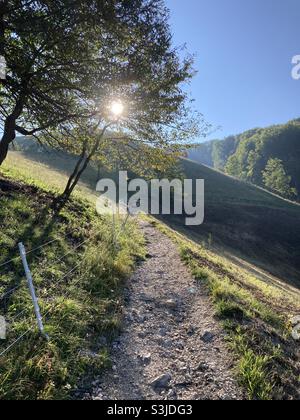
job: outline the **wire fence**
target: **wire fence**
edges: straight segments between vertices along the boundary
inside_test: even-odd
[[[14,325],[15,325],[24,319],[29,326],[27,330],[14,340],[2,350],[0,350],[0,358],[4,356],[9,352],[32,332],[37,330],[39,322],[38,318],[33,318],[34,310],[34,298],[32,308],[28,306],[12,316],[5,319],[7,328],[9,332],[14,331]],[[79,284],[87,274],[88,270],[82,273],[80,272],[84,267],[84,258],[83,258],[64,274],[56,281],[55,281],[47,291],[48,297],[52,292],[56,292],[60,299],[67,299],[71,292],[68,290],[63,293],[57,289],[67,278],[72,276],[72,281],[75,274],[77,277],[72,283],[73,288]],[[87,245],[96,237],[98,233],[95,233],[94,235],[82,241],[65,254],[56,258],[51,261],[52,265],[65,261],[66,257],[73,254],[81,248]],[[113,246],[118,248],[118,241],[123,232],[125,231],[127,223],[131,215],[129,211],[120,226],[120,229],[116,232],[115,220],[112,221],[112,238]],[[9,304],[10,299],[19,289],[24,288],[29,293],[28,286],[29,285],[22,281],[19,284],[11,288],[0,296],[0,304],[7,299]],[[61,238],[57,238],[36,247],[25,252],[26,256],[30,255],[33,257],[41,250],[48,247],[54,243],[61,240]],[[52,314],[54,310],[58,307],[59,303],[54,302],[49,304],[42,312],[41,318],[47,321],[47,317]],[[4,262],[0,264],[0,268],[5,267],[17,261],[22,261],[22,256],[20,255]],[[38,290],[37,296],[42,296],[42,291]],[[72,233],[68,233],[65,237],[70,236]]]
[[[53,264],[56,263],[63,261],[66,257],[70,255],[87,243],[97,235],[98,234],[94,234],[93,236],[81,242],[77,245],[71,250],[66,253],[62,256],[57,258],[52,261]],[[28,251],[26,251],[26,256],[31,255],[47,247],[52,244],[57,242],[61,240],[61,238],[57,238],[43,244]],[[0,304],[3,299],[4,299],[8,297],[20,288],[20,285],[18,285],[13,287],[0,296]],[[18,256],[8,260],[1,264],[0,265],[0,269],[4,267],[8,267],[11,264],[17,261],[21,261],[21,255]],[[74,230],[72,233],[65,234],[65,239],[73,234],[74,234]],[[0,277],[5,272],[1,271],[0,271]],[[16,249],[16,247],[12,250]]]

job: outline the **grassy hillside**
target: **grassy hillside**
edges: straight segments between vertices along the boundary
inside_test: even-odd
[[[212,169],[188,160],[184,160],[183,165],[187,178],[197,179],[195,178],[205,179],[205,221],[203,225],[198,227],[185,227],[182,216],[167,216],[163,218],[164,222],[200,243],[204,242],[215,250],[235,260],[239,259],[241,264],[251,264],[285,280],[289,284],[300,287],[300,206],[280,198],[264,190],[232,178]]]
[[[92,369],[94,374],[109,365],[109,347],[111,341],[120,328],[123,280],[130,274],[136,259],[143,255],[143,240],[134,223],[130,222],[122,232],[120,223],[116,226],[117,232],[113,235],[113,226],[110,218],[100,218],[88,201],[84,199],[86,188],[83,183],[77,192],[77,196],[58,216],[50,209],[55,195],[53,189],[60,189],[65,180],[61,173],[23,158],[12,153],[0,176],[0,244],[1,248],[0,265],[0,313],[8,323],[8,339],[0,342],[0,399],[55,399],[68,398],[81,379]],[[18,252],[17,244],[21,241],[25,244],[34,281],[49,342],[38,335],[32,304]],[[92,201],[91,190],[89,196]]]
[[[33,153],[11,152],[1,168],[4,173],[9,173],[28,182],[39,183],[45,186],[50,185],[52,189],[59,193],[63,191],[76,162],[75,159],[67,155],[54,152],[41,154]],[[89,167],[80,181],[78,186],[75,191],[75,196],[79,198],[85,197],[91,204],[95,205],[96,194],[97,170]]]
[[[211,246],[217,251],[228,256],[248,268],[248,264],[253,265],[257,275],[265,275],[257,270],[262,269],[275,276],[285,279],[288,284],[300,286],[300,205],[292,203],[266,191],[189,160],[183,160],[183,168],[188,178],[198,178],[205,179],[205,222],[202,226],[189,228],[185,226],[183,218],[179,216],[165,216],[164,221],[200,243],[205,242]],[[3,167],[4,171],[16,173],[26,180],[36,179],[44,183],[50,182],[59,192],[63,189],[75,163],[74,157],[55,153],[37,153],[35,149],[24,152],[11,152]],[[81,180],[76,190],[77,197],[83,194],[94,206],[97,195],[95,189],[98,178],[97,169],[90,166]],[[101,177],[110,176],[102,170]]]
[[[204,242],[218,252],[223,254],[249,269],[255,271],[256,275],[265,276],[260,269],[283,279],[289,284],[300,287],[300,205],[292,203],[266,191],[189,160],[183,160],[183,168],[187,178],[196,178],[205,179],[205,222],[202,226],[189,228],[185,226],[183,218],[179,216],[172,216],[164,217],[165,222],[200,243]],[[75,159],[70,156],[54,152],[50,153],[37,153],[35,149],[24,152],[11,152],[3,167],[4,171],[13,172],[28,180],[36,179],[46,184],[50,181],[58,191],[62,191],[67,181],[67,178],[75,164]],[[76,191],[76,195],[84,194],[94,206],[97,195],[95,189],[98,178],[97,169],[90,166],[84,175]],[[110,175],[103,171],[100,176],[104,177]],[[266,275],[266,281],[275,281]]]
[[[189,267],[197,280],[206,285],[215,305],[216,315],[223,324],[228,340],[238,359],[237,373],[250,398],[269,399],[297,398],[299,360],[296,343],[292,340],[289,319],[300,312],[299,271],[299,217],[300,207],[262,190],[231,178],[201,165],[185,160],[183,164],[188,177],[206,179],[206,221],[202,227],[189,229],[184,226],[183,219],[173,215],[163,220],[175,230],[156,222],[152,222],[178,244],[183,260]],[[121,237],[117,254],[112,253],[111,222],[93,218],[93,211],[82,207],[82,197],[87,195],[91,204],[95,202],[94,186],[97,178],[97,170],[90,168],[76,191],[77,197],[51,230],[53,216],[44,209],[53,197],[53,193],[36,187],[26,187],[20,182],[13,181],[15,188],[10,187],[10,203],[0,207],[3,219],[11,221],[4,224],[5,234],[1,247],[9,251],[2,256],[0,262],[13,257],[16,244],[20,237],[30,250],[44,242],[43,233],[47,226],[47,237],[61,240],[32,257],[30,261],[38,287],[42,310],[46,317],[46,327],[51,339],[51,347],[33,334],[6,357],[1,365],[0,394],[7,398],[44,398],[67,397],[80,376],[91,366],[96,372],[109,364],[108,350],[109,340],[118,330],[120,319],[121,283],[132,267],[133,259],[143,253],[142,239],[132,224]],[[54,160],[49,156],[11,152],[2,170],[6,175],[40,186],[49,183],[59,192],[63,189],[73,159],[62,156]],[[25,305],[25,318],[18,319],[9,339],[13,340],[28,329],[28,316],[33,323],[32,305],[25,287],[19,292],[13,294],[2,308],[12,320]],[[80,270],[57,289],[53,286],[75,264],[81,261],[87,272]],[[8,277],[0,277],[3,293],[15,284],[15,270],[21,270],[18,263],[7,273]],[[55,257],[71,250],[66,262],[56,261]],[[92,239],[90,246],[77,247],[82,240]],[[267,272],[284,273],[283,279],[273,277]],[[66,237],[66,233],[74,231],[76,236]],[[24,232],[18,230],[25,223]],[[259,267],[265,268],[268,272],[261,271]],[[61,299],[66,294],[69,300]],[[93,238],[95,230],[99,233]]]
[[[261,280],[224,258],[218,256],[213,252],[182,235],[163,224],[152,220],[154,225],[173,240],[177,244],[181,254],[181,258],[190,269],[196,281],[200,282],[210,296],[215,309],[215,313],[224,329],[228,343],[237,357],[236,373],[241,384],[246,390],[250,399],[268,400],[273,399],[277,400],[294,399],[299,400],[299,347],[297,342],[292,339],[290,318],[300,312],[300,294],[297,289],[289,288],[281,281],[271,284]]]
[[[191,152],[190,158],[199,162],[223,171],[238,178],[255,184],[261,186],[266,186],[271,190],[285,197],[291,198],[299,201],[300,195],[300,119],[291,121],[286,124],[254,129],[236,136],[231,136],[224,139],[207,142]],[[285,186],[280,187],[275,183],[266,183],[263,174],[268,164],[271,159],[276,159],[280,161],[284,170],[287,182]]]

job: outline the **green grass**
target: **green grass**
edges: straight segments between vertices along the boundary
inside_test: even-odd
[[[189,229],[185,227],[182,218],[171,216],[164,220],[170,226],[175,228],[176,232],[157,222],[152,222],[178,244],[183,259],[198,280],[206,286],[215,306],[215,310],[227,333],[228,340],[238,359],[237,374],[250,399],[276,399],[295,398],[299,384],[297,372],[296,344],[290,339],[291,331],[288,318],[300,312],[299,286],[299,239],[300,207],[257,188],[233,179],[203,166],[184,160],[187,176],[193,178],[204,178],[206,182],[206,221],[202,227]],[[135,229],[121,239],[121,251],[113,256],[110,251],[111,237],[107,226],[101,221],[103,234],[97,243],[103,241],[100,250],[89,248],[87,255],[84,249],[76,253],[76,261],[80,254],[87,262],[88,272],[92,260],[95,273],[88,277],[89,290],[83,289],[84,295],[70,301],[65,309],[69,313],[82,313],[82,303],[89,297],[96,298],[96,308],[87,300],[94,314],[99,310],[95,318],[101,327],[101,333],[110,335],[117,331],[120,322],[119,307],[120,293],[111,293],[120,290],[120,280],[130,273],[134,256],[142,253],[140,238]],[[12,152],[4,166],[5,173],[16,178],[42,186],[49,192],[49,184],[58,192],[62,190],[74,161],[41,156],[30,156]],[[78,361],[74,361],[75,369],[67,367],[67,371],[76,373],[73,379],[55,381],[55,392],[48,383],[39,396],[52,398],[55,393],[67,395],[78,374],[77,368],[82,372],[86,369],[85,362],[89,352],[79,353],[83,358],[83,369]],[[94,204],[95,200],[94,187],[98,174],[90,167],[76,191],[76,203],[81,206],[85,196]],[[28,209],[28,204],[15,202],[11,214],[18,213],[21,225],[37,211]],[[15,227],[6,222],[2,249],[12,249],[16,244]],[[37,229],[34,244],[40,243],[38,226],[46,226],[39,221],[34,229],[30,227],[28,236],[24,235],[24,241],[30,249],[29,236]],[[71,225],[76,228],[83,225],[77,210],[66,213],[72,220]],[[89,222],[79,239],[63,246],[65,250],[87,236],[94,222]],[[100,367],[109,363],[108,352],[106,347],[100,359]],[[46,274],[47,278],[63,271],[55,265]],[[67,364],[73,361],[59,354],[59,358]],[[26,369],[26,350],[20,369]],[[66,288],[76,294],[78,290],[70,285]],[[259,268],[268,270],[282,279],[270,275]],[[2,260],[10,257],[11,253],[7,251]],[[70,223],[64,221],[61,225],[65,234],[65,225]],[[33,336],[31,344],[36,346],[37,340]],[[51,324],[46,323],[51,337]],[[10,377],[7,384],[14,383],[14,379]],[[40,266],[46,270],[43,258]],[[22,323],[18,332],[25,331]],[[55,351],[61,348],[55,344]],[[16,388],[24,389],[17,383]],[[40,272],[36,269],[35,278]],[[29,294],[24,290],[27,300]],[[87,325],[84,320],[83,331]],[[93,349],[95,344],[87,346]],[[57,299],[62,297],[58,292]],[[98,259],[98,251],[102,257]]]
[[[205,216],[204,225],[187,227],[182,216],[173,215],[163,217],[163,222],[200,244],[204,243],[220,255],[225,255],[233,261],[239,260],[239,264],[251,264],[256,278],[259,274],[260,269],[285,280],[286,284],[300,287],[300,205],[285,200],[257,187],[235,179],[217,171],[188,160],[183,160],[183,169],[188,179],[205,179]]]
[[[210,295],[215,308],[216,315],[222,324],[225,331],[229,345],[233,350],[237,358],[237,376],[242,386],[246,389],[249,399],[267,400],[274,399],[298,399],[299,380],[297,364],[297,344],[291,337],[291,327],[289,323],[290,316],[300,312],[300,294],[297,290],[282,292],[282,285],[270,285],[266,287],[263,281],[256,279],[250,274],[232,263],[190,240],[161,223],[150,219],[153,224],[172,239],[178,246],[183,260],[189,268],[197,281],[201,282]]]
[[[76,162],[74,158],[67,156],[52,154],[39,155],[29,156],[20,152],[10,152],[6,160],[1,168],[2,173],[13,176],[15,178],[31,184],[41,186],[45,189],[61,193],[65,188],[68,178],[72,172]],[[88,201],[94,206],[97,196],[96,192],[97,174],[93,168],[89,167],[76,188],[74,196]]]
[[[252,184],[246,183],[216,170],[187,159],[183,159],[183,166],[186,172],[193,178],[199,177],[207,180],[208,185],[207,192],[207,200],[221,203],[225,201],[232,204],[247,204],[251,206],[255,205],[265,207],[278,208],[300,211],[300,206],[296,203],[286,200]]]
[[[50,191],[61,182],[58,173],[40,166],[38,171],[32,171],[33,167],[23,160],[24,166],[10,167],[6,163],[5,172],[10,178],[0,177],[0,227],[1,231],[0,244],[1,249],[0,264],[18,256],[17,245],[21,240],[29,251],[50,241],[54,242],[29,254],[28,258],[34,281],[46,331],[50,338],[49,342],[38,334],[32,304],[21,264],[19,259],[0,269],[0,297],[16,285],[20,288],[0,302],[0,312],[9,323],[7,340],[0,343],[0,353],[8,346],[30,329],[27,335],[0,359],[0,400],[68,399],[81,380],[91,372],[96,376],[104,368],[110,365],[109,351],[110,343],[120,329],[121,319],[123,283],[133,269],[137,258],[142,258],[144,254],[143,239],[134,222],[130,221],[126,226],[125,231],[121,231],[121,221],[117,225],[117,247],[113,242],[112,221],[107,217],[99,217],[91,205],[81,197],[73,199],[59,215],[55,215],[51,209],[51,204],[55,194]],[[69,275],[64,275],[74,269]]]
[[[300,287],[300,249],[299,245],[300,231],[300,205],[288,201],[257,187],[235,179],[222,173],[189,160],[183,159],[182,164],[187,178],[205,180],[205,219],[204,224],[200,226],[186,227],[183,217],[171,215],[163,218],[163,222],[200,244],[204,243],[220,255],[225,255],[233,261],[252,268],[255,277],[263,275],[262,270],[284,280],[287,285]],[[23,177],[25,172],[27,178],[41,181],[48,186],[49,180],[59,192],[64,188],[68,177],[75,165],[75,159],[71,156],[56,152],[38,153],[33,150],[21,152],[10,152],[7,160],[4,165],[4,170],[15,173]],[[76,190],[76,194],[80,196],[84,195],[94,206],[96,198],[95,189],[98,178],[97,170],[90,165]],[[105,177],[112,175],[103,170],[100,176]]]
[[[251,349],[244,335],[242,330],[237,329],[234,336],[232,338],[232,344],[234,349],[240,356],[240,360],[238,366],[240,378],[241,382],[248,391],[249,400],[250,399],[270,400],[276,386],[272,382],[270,371],[272,368],[272,364],[277,358],[281,357],[280,349],[275,347],[271,350],[269,355],[261,355]]]

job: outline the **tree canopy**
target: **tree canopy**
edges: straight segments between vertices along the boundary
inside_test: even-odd
[[[122,119],[118,121],[117,130],[123,132],[128,142],[137,142],[166,150],[184,143],[198,131],[191,117],[186,94],[182,86],[193,76],[192,61],[190,57],[180,61],[178,50],[172,46],[172,39],[168,23],[168,12],[162,0],[35,0],[2,0],[0,14],[0,53],[5,57],[8,67],[7,79],[1,84],[0,97],[0,123],[3,129],[3,136],[0,143],[0,165],[6,157],[9,145],[17,134],[36,136],[42,141],[57,142],[63,147],[63,138],[81,126],[91,130],[97,125],[100,131],[113,124],[108,105],[115,99],[122,101],[126,110]]]
[[[205,164],[212,166],[240,179],[265,187],[283,196],[295,199],[299,199],[300,195],[300,119],[291,121],[286,124],[273,126],[265,128],[256,128],[236,136],[231,136],[223,140],[215,140],[204,144],[193,152],[193,158]],[[275,174],[277,174],[281,184],[283,173],[288,181],[284,188],[274,188]],[[268,178],[267,185],[264,176],[268,173]],[[270,175],[274,180],[270,182]],[[274,176],[269,172],[274,171]]]
[[[294,199],[297,195],[296,189],[291,187],[291,177],[286,174],[283,163],[280,159],[270,159],[267,164],[265,169],[262,174],[264,185],[269,189],[289,199]]]

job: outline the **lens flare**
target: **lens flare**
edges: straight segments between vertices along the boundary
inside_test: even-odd
[[[124,106],[121,101],[116,101],[111,104],[111,110],[112,114],[116,117],[120,117],[123,114],[124,110]]]

